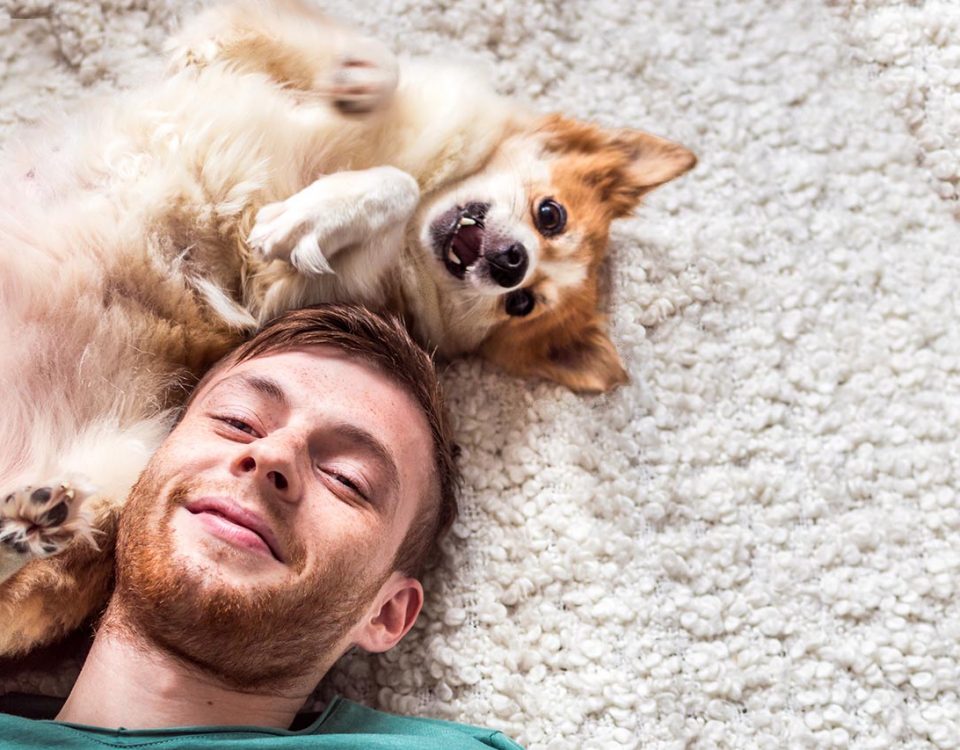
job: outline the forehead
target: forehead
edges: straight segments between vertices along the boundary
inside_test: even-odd
[[[237,364],[217,374],[206,386],[205,393],[224,387],[242,387],[254,377],[268,378],[276,382],[284,391],[291,408],[306,411],[316,410],[326,412],[334,411],[391,427],[398,422],[405,425],[415,416],[414,423],[427,431],[426,422],[416,401],[406,390],[375,365],[331,347],[313,346],[262,355]]]
[[[352,357],[333,347],[323,346],[311,346],[264,354],[232,365],[215,374],[204,386],[203,396],[227,385],[241,384],[250,377],[269,376],[288,388],[288,400],[304,407],[332,400],[328,397],[338,393],[337,399],[348,393],[347,406],[359,405],[365,397],[376,396],[390,402],[406,399],[406,392],[386,374],[371,363],[356,357]]]

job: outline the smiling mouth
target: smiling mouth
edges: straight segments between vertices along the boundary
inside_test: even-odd
[[[464,207],[457,207],[439,217],[434,224],[433,233],[440,257],[449,273],[462,281],[481,256],[484,233],[484,218],[488,208],[485,204],[471,203]]]
[[[230,543],[270,557],[279,562],[284,563],[278,545],[268,526],[254,513],[233,504],[213,499],[205,499],[187,505],[185,509],[197,517],[210,533]]]

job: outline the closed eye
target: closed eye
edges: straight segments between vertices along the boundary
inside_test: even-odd
[[[347,475],[336,470],[326,469],[322,469],[327,475],[346,488],[355,495],[364,500],[368,500],[367,495],[362,488],[360,482]]]
[[[351,480],[349,478],[339,474],[333,474],[334,478],[342,484],[354,491],[362,495],[362,494],[358,486]]]
[[[243,420],[232,417],[224,416],[218,416],[216,419],[234,430],[248,434],[254,437],[259,437],[255,429]]]

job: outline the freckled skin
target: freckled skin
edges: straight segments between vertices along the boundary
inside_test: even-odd
[[[391,527],[357,514],[343,512],[343,503],[321,493],[319,487],[295,486],[290,493],[301,497],[288,502],[286,511],[302,531],[301,536],[316,539],[316,546],[322,548],[324,537],[333,538],[349,526],[369,535],[376,534],[382,542],[375,551],[382,566],[386,565],[404,535],[416,509],[416,499],[426,493],[427,475],[422,456],[431,454],[428,426],[419,410],[401,388],[363,365],[331,353],[322,359],[307,351],[290,351],[263,357],[240,364],[209,382],[194,401],[189,411],[154,459],[165,466],[178,467],[174,477],[202,478],[215,483],[232,482],[232,464],[238,453],[238,444],[211,436],[210,416],[231,404],[231,395],[218,403],[209,395],[227,377],[252,372],[268,372],[285,385],[291,407],[288,412],[266,404],[249,412],[258,417],[266,435],[261,442],[274,441],[279,455],[268,454],[268,459],[301,474],[310,468],[296,463],[283,452],[296,453],[325,422],[339,421],[373,426],[395,452],[402,487],[410,489],[405,504],[399,504]]]
[[[324,671],[347,646],[362,614],[398,575],[390,566],[432,483],[432,466],[422,458],[433,453],[431,435],[425,418],[412,397],[377,370],[321,346],[255,358],[217,374],[206,385],[150,463],[123,513],[117,549],[118,585],[113,607],[156,643],[227,682],[240,685]],[[191,504],[215,496],[259,515],[275,538],[279,560],[263,547],[237,543],[232,535],[213,532],[210,515],[191,511]],[[387,458],[342,438],[344,432],[359,426],[375,437]],[[269,378],[282,394],[282,402],[250,387],[250,377]],[[341,483],[338,472],[351,476],[365,497]],[[278,622],[283,622],[283,639],[276,638]]]

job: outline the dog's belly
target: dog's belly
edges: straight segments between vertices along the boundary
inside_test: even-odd
[[[107,227],[93,228],[87,222],[62,231],[51,225],[40,225],[34,237],[26,237],[22,226],[0,226],[0,291],[0,340],[3,344],[0,378],[4,384],[4,403],[0,415],[0,491],[25,477],[34,482],[51,472],[75,439],[94,425],[114,424],[119,431],[154,418],[182,402],[194,380],[235,342],[236,336],[210,320],[182,276],[150,260],[145,237],[111,235]]]
[[[131,486],[168,431],[175,411],[202,373],[240,338],[212,316],[166,254],[158,251],[165,243],[119,220],[108,196],[81,195],[75,203],[58,205],[44,216],[32,205],[10,201],[0,209],[0,379],[4,386],[0,422],[0,499],[15,497],[0,508],[0,523],[9,527],[29,519],[31,487],[56,491],[68,484],[73,502],[69,511],[50,509],[74,523],[82,509],[81,527],[89,529],[101,548],[75,537],[61,554],[36,560],[15,544],[0,544],[0,655],[21,651],[52,639],[76,626],[102,603],[111,572],[112,529]]]

